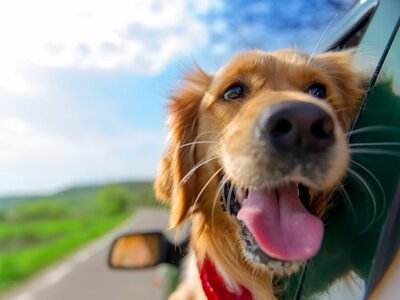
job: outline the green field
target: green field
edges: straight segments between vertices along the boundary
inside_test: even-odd
[[[40,270],[82,246],[89,241],[103,234],[130,217],[137,207],[155,205],[151,182],[128,182],[104,186],[89,186],[72,188],[53,195],[29,197],[7,197],[0,198],[0,294],[19,283],[25,280]]]

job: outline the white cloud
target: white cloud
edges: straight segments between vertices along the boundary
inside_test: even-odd
[[[79,183],[138,178],[153,178],[163,149],[160,145],[164,142],[164,134],[162,125],[149,129],[138,128],[120,117],[121,108],[120,103],[112,99],[98,99],[87,101],[79,90],[60,89],[56,86],[52,86],[39,95],[19,96],[13,95],[0,98],[0,194],[19,193],[34,191],[45,192],[62,188],[69,185]],[[136,118],[132,114],[131,119]],[[157,118],[156,112],[153,117]],[[159,108],[161,116],[161,105]],[[159,118],[154,121],[159,122]]]
[[[46,130],[39,128],[32,122],[14,117],[0,119],[0,128],[0,175],[2,179],[0,183],[0,193],[6,193],[20,191],[43,191],[54,190],[69,184],[84,182],[103,181],[115,179],[138,178],[152,178],[155,173],[157,164],[162,152],[162,147],[158,146],[163,139],[162,131],[157,132],[138,130],[128,126],[122,126],[115,132],[111,134],[105,133],[98,129],[87,130],[79,135],[72,135],[68,132],[55,132],[50,128]]]
[[[207,9],[207,4],[200,5],[196,0],[192,6],[190,1],[178,0],[165,1],[155,0],[122,0],[104,1],[88,0],[84,1],[76,0],[63,1],[41,0],[32,1],[26,0],[2,0],[0,14],[0,39],[2,45],[0,49],[0,89],[27,94],[37,88],[25,71],[31,67],[92,69],[101,70],[125,70],[141,74],[152,74],[160,72],[167,64],[180,55],[188,53],[206,41],[206,35],[204,25],[196,19],[190,7],[203,11]]]
[[[53,1],[49,0],[1,0],[0,16],[0,193],[55,189],[78,182],[103,181],[112,179],[153,177],[163,148],[159,146],[164,140],[162,128],[154,131],[137,128],[120,120],[118,106],[112,99],[85,100],[78,89],[71,90],[62,88],[63,72],[74,75],[84,71],[87,78],[100,72],[122,72],[137,75],[156,75],[177,57],[191,53],[207,41],[204,24],[199,21],[195,14],[205,12],[209,6],[208,1],[194,0],[114,0],[110,1],[82,0]]]
[[[163,149],[164,132],[160,125],[159,130],[146,130],[133,126],[127,121],[121,121],[119,104],[109,95],[101,99],[86,99],[78,88],[64,88],[63,78],[75,79],[84,77],[93,85],[94,93],[99,96],[96,78],[105,72],[111,72],[115,75],[127,74],[155,76],[177,58],[194,52],[207,42],[206,27],[198,17],[209,9],[214,1],[192,0],[114,0],[107,1],[87,0],[65,0],[61,1],[43,0],[1,0],[0,21],[0,193],[54,190],[77,182],[104,181],[112,179],[153,177]],[[153,108],[161,115],[162,106]],[[119,94],[118,101],[126,101]]]

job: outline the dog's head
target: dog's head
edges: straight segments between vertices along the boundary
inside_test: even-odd
[[[214,247],[230,247],[230,254],[235,256],[228,264],[232,269],[235,260],[280,273],[289,273],[297,269],[299,263],[312,257],[318,252],[323,238],[323,223],[321,219],[329,204],[326,194],[332,192],[345,173],[349,158],[346,132],[357,110],[361,93],[358,76],[350,65],[351,52],[327,53],[311,57],[307,54],[293,50],[283,50],[274,52],[251,51],[239,54],[212,76],[198,69],[186,78],[182,88],[173,96],[169,105],[169,126],[171,134],[168,148],[161,163],[155,185],[158,198],[171,203],[171,225],[178,225],[189,216],[195,217],[197,238],[201,238],[203,232],[208,232],[202,240],[204,251],[220,260],[226,260]]]

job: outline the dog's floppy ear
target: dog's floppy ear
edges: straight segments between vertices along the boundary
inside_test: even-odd
[[[211,77],[196,66],[196,69],[184,78],[182,87],[176,93],[172,95],[168,108],[169,117],[168,121],[168,125],[170,132],[170,138],[168,147],[161,161],[155,183],[155,188],[156,196],[160,201],[171,205],[171,209],[170,226],[174,227],[180,224],[185,218],[195,198],[195,178],[196,174],[188,175],[196,164],[194,154],[190,152],[191,147],[181,146],[195,141],[197,130],[197,118],[201,101],[211,81]]]
[[[348,128],[351,120],[358,108],[364,90],[362,88],[362,79],[361,72],[357,71],[354,65],[353,59],[355,52],[354,48],[342,51],[334,52],[328,52],[317,56],[316,59],[321,61],[324,66],[327,73],[335,84],[340,92],[343,98],[346,99],[346,103],[349,107],[343,112],[348,116],[343,120],[346,129]]]

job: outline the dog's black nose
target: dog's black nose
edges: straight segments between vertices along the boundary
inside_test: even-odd
[[[332,119],[328,113],[323,109],[315,104],[292,100],[288,100],[274,105],[268,109],[267,117],[263,119],[262,130],[267,141],[278,151],[292,151],[304,153],[306,151],[311,151],[315,152],[323,150],[334,142],[334,124]]]

